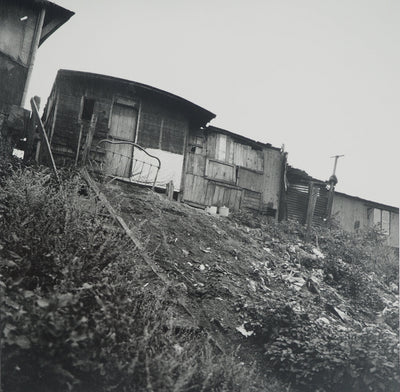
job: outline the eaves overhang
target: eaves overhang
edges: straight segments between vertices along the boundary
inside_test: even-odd
[[[215,114],[181,97],[155,87],[134,81],[106,75],[72,70],[60,69],[57,74],[56,81],[65,78],[86,80],[98,83],[106,82],[119,83],[125,86],[131,86],[137,90],[165,98],[188,109],[193,115],[201,121],[203,126],[217,116]]]

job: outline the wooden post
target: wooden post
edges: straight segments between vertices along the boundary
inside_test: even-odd
[[[43,26],[46,14],[46,9],[43,4],[39,14],[38,15],[34,32],[34,36],[32,41],[30,50],[29,55],[29,60],[27,74],[20,106],[24,107],[28,91],[28,88],[31,77],[32,72],[36,56],[36,53],[39,46]]]
[[[307,229],[306,234],[306,240],[308,241],[310,240],[310,236],[312,224],[312,221],[313,217],[319,189],[314,184],[311,180],[309,186],[309,195],[307,211],[306,220],[306,225]]]
[[[330,186],[328,197],[327,208],[326,216],[326,220],[328,220],[331,218],[333,202],[334,195],[335,185],[333,181],[331,181],[329,182]]]
[[[57,179],[59,183],[61,182],[58,173],[54,159],[51,149],[47,134],[42,121],[39,114],[35,99],[33,97],[30,101],[32,110],[34,116],[36,116],[43,138],[52,164],[53,170]]]
[[[37,137],[37,135],[36,130],[38,126],[38,122],[37,117],[33,111],[32,112],[31,120],[32,134],[32,142],[34,146],[35,137]],[[40,136],[36,144],[35,155],[34,159],[36,163],[39,163],[40,158],[41,140]],[[35,96],[31,99],[33,99],[36,105],[38,112],[40,108],[41,101],[40,97],[36,96]]]
[[[171,200],[173,199],[174,189],[174,185],[172,179],[166,186],[166,191],[167,197],[170,201]]]
[[[330,190],[329,191],[327,207],[326,215],[326,219],[328,222],[331,217],[333,202],[335,187],[338,181],[336,175],[337,162],[339,158],[345,156],[343,155],[335,155],[337,156],[333,156],[330,158],[335,158],[334,164],[333,173],[329,179]]]
[[[80,127],[80,129],[78,139],[76,152],[75,161],[75,166],[77,166],[79,158],[79,155],[81,147],[81,142],[83,129],[83,125],[81,122]]]
[[[93,113],[91,120],[88,132],[86,137],[86,141],[84,146],[84,150],[82,154],[82,165],[86,165],[86,162],[89,156],[95,130],[97,121],[97,116]]]

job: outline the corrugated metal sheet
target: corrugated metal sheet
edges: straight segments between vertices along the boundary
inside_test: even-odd
[[[302,224],[305,224],[309,197],[309,184],[302,182],[297,183],[291,183],[288,188],[286,197],[287,203],[287,214],[289,219],[296,220]],[[314,211],[313,222],[314,225],[319,225],[323,224],[327,209],[328,196],[328,192],[325,187],[325,184],[314,184],[314,187],[318,187],[318,195]]]

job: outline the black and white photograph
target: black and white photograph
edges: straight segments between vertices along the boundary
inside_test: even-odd
[[[399,225],[400,187],[396,173],[399,167],[400,93],[400,0],[53,0],[0,0],[0,392],[396,392],[400,390],[399,287]]]

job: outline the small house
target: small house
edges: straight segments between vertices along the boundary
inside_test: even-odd
[[[244,209],[252,209],[277,218],[281,190],[284,155],[280,149],[267,144],[261,143],[226,130],[212,126],[200,128],[190,133],[185,163],[185,173],[182,200],[195,206],[226,206],[233,210]]]
[[[296,220],[302,224],[306,223],[306,219],[310,206],[310,200],[314,199],[312,222],[314,226],[322,225],[327,219],[332,218],[337,222],[342,229],[349,232],[353,232],[370,227],[376,227],[382,230],[387,236],[387,245],[395,248],[399,248],[399,208],[383,204],[335,191],[332,194],[331,211],[329,211],[329,189],[328,182],[319,180],[310,176],[305,171],[288,166],[286,170],[285,183],[286,181],[286,191],[283,196],[285,215],[283,218]]]
[[[352,232],[369,227],[378,227],[387,237],[387,244],[392,247],[399,248],[399,208],[387,205],[364,199],[339,192],[335,192],[332,209],[332,216],[340,223],[341,227],[347,231]]]
[[[0,154],[11,155],[14,148],[25,149],[23,138],[26,138],[30,114],[28,110],[23,109],[26,99],[30,76],[32,72],[37,49],[43,42],[70,18],[74,13],[49,1],[25,0],[2,0],[0,6]]]
[[[25,0],[2,0],[0,10],[0,104],[23,106],[25,99],[29,81],[35,58],[37,48],[52,34],[61,26],[70,19],[74,13],[49,1]]]
[[[141,83],[99,74],[67,70],[59,70],[44,112],[43,119],[55,161],[59,164],[80,164],[87,158],[89,164],[112,176],[124,178],[144,184],[147,180],[156,181],[156,186],[163,187],[172,181],[176,192],[181,190],[184,157],[186,152],[187,140],[191,131],[206,125],[216,115],[182,98],[167,92]],[[46,151],[42,151],[41,158],[46,160]]]

